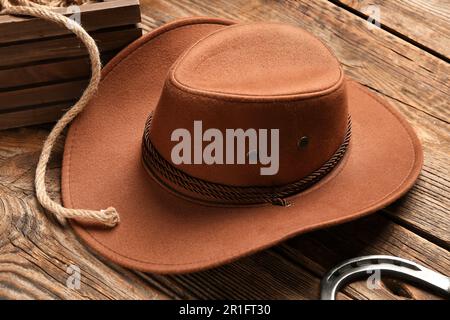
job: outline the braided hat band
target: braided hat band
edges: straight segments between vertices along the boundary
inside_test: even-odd
[[[152,119],[152,114],[150,114],[145,127],[142,146],[142,158],[144,166],[151,176],[168,189],[173,191],[177,194],[182,193],[181,196],[195,201],[206,202],[214,204],[242,205],[249,204],[259,204],[270,203],[275,205],[288,206],[289,204],[286,198],[299,193],[307,189],[322,179],[338,164],[345,154],[349,146],[351,135],[351,120],[350,116],[348,117],[347,130],[343,141],[331,158],[318,169],[307,176],[295,182],[281,186],[272,186],[268,187],[260,186],[248,186],[242,187],[210,182],[205,180],[194,177],[177,168],[171,163],[162,157],[151,141],[149,135]],[[175,185],[177,190],[170,186]],[[179,190],[187,191],[185,193]]]

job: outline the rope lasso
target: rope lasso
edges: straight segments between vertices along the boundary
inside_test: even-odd
[[[116,226],[119,222],[119,215],[115,208],[111,207],[104,210],[98,210],[72,209],[64,207],[50,198],[45,185],[45,179],[48,162],[56,141],[64,129],[84,108],[96,92],[101,78],[101,63],[98,48],[94,40],[79,24],[63,15],[52,11],[50,8],[65,5],[71,2],[75,4],[80,4],[86,2],[85,0],[36,0],[32,2],[28,0],[0,0],[0,15],[10,15],[31,16],[40,18],[51,21],[72,31],[84,44],[88,50],[91,66],[91,78],[89,83],[78,102],[63,115],[51,131],[44,143],[40,157],[36,168],[35,183],[36,195],[41,205],[56,216],[58,220],[62,222],[67,218],[78,218],[84,220],[97,222],[112,227]]]

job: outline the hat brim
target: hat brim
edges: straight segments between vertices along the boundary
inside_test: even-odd
[[[353,124],[351,145],[341,163],[325,178],[308,190],[292,198],[292,206],[210,207],[187,201],[166,191],[149,177],[141,163],[141,145],[144,126],[148,115],[156,106],[168,69],[183,51],[207,34],[232,23],[226,19],[192,18],[174,22],[152,32],[129,46],[103,69],[103,78],[97,95],[70,127],[65,146],[62,173],[62,194],[64,205],[73,208],[98,209],[114,206],[120,214],[121,224],[111,229],[73,220],[72,226],[81,239],[98,253],[116,263],[137,270],[161,273],[178,273],[195,271],[219,265],[273,245],[298,234],[352,220],[383,208],[405,193],[413,184],[420,172],[423,159],[420,143],[408,123],[388,104],[371,94],[362,85],[348,81],[349,107]]]

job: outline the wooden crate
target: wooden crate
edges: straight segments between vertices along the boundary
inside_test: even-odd
[[[54,121],[58,119],[80,96],[87,84],[90,76],[90,65],[87,51],[82,42],[75,37],[70,31],[46,20],[11,16],[0,16],[0,129],[10,128]],[[80,6],[81,24],[96,41],[100,51],[103,64],[107,63],[117,52],[142,35],[142,31],[137,25],[140,21],[140,11],[139,0],[106,0]],[[54,10],[65,14],[67,9],[61,8]]]

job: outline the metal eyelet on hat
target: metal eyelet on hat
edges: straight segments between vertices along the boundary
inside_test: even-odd
[[[309,138],[308,136],[304,136],[300,138],[297,144],[298,148],[301,149],[305,149],[309,144]]]

